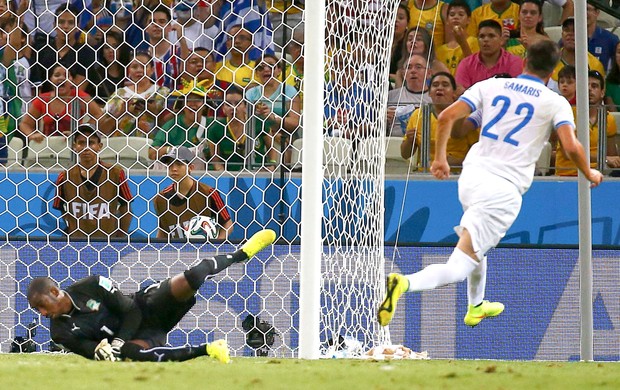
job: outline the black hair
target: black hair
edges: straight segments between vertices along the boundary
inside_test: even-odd
[[[171,11],[169,7],[163,4],[162,4],[158,6],[151,12],[151,18],[154,13],[159,12],[164,13],[167,17],[168,21],[171,21],[172,17]],[[152,23],[152,18],[151,21]]]
[[[491,19],[487,19],[482,21],[481,21],[478,26],[478,30],[480,30],[483,28],[491,28],[497,31],[500,36],[502,35],[502,27],[498,21]]]
[[[565,65],[558,73],[558,81],[562,78],[572,79],[576,79],[576,69],[574,66],[570,65]]]
[[[229,94],[238,94],[242,96],[243,98],[244,94],[244,93],[242,89],[234,85],[232,85],[228,87],[225,92],[225,96]]]
[[[58,7],[55,11],[54,13],[56,17],[59,17],[62,13],[66,12],[70,12],[72,14],[77,18],[78,14],[79,15],[80,11],[77,7],[73,5],[68,2],[67,4],[63,4]]]
[[[436,77],[443,76],[448,78],[451,84],[452,87],[456,92],[457,86],[454,76],[451,73],[443,71],[433,74],[430,79],[430,83],[432,86],[433,81]]]
[[[531,45],[527,48],[526,61],[526,69],[530,72],[542,78],[545,78],[551,75],[560,59],[560,52],[557,44],[549,40],[541,40]]]
[[[279,67],[277,68],[282,69],[282,63],[281,61],[276,55],[268,53],[264,53],[262,57],[261,62],[264,62],[265,59],[268,58],[275,60],[275,62],[274,66]],[[259,65],[256,67],[260,66],[260,62]]]
[[[465,11],[468,17],[470,17],[472,12],[470,7],[468,3],[464,0],[453,0],[449,5],[448,3],[447,14],[449,14],[452,8],[463,8]]]
[[[44,81],[41,87],[41,92],[50,92],[55,90],[55,86],[52,84],[51,79],[56,68],[61,67],[67,71],[68,76],[75,77],[76,74],[74,68],[67,68],[63,63],[57,62],[50,66],[47,70],[47,80]]]
[[[39,295],[44,295],[48,294],[51,288],[56,286],[54,282],[50,278],[46,277],[37,277],[32,280],[29,285],[27,291],[27,296],[28,302],[32,305],[34,299]]]

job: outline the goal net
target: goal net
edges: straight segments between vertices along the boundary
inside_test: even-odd
[[[197,304],[169,335],[170,345],[194,344],[226,337],[235,356],[268,355],[295,358],[299,344],[299,249],[301,218],[301,170],[304,56],[303,1],[222,0],[208,1],[182,0],[171,2],[106,2],[99,9],[60,1],[33,1],[31,9],[13,9],[0,19],[13,58],[1,63],[4,113],[0,151],[0,233],[0,351],[24,350],[33,345],[36,351],[53,350],[48,321],[27,306],[26,289],[34,277],[48,276],[63,288],[92,273],[109,277],[128,295],[154,281],[173,276],[208,255],[231,252],[258,230],[269,227],[278,233],[279,242],[247,263],[230,267],[200,288]],[[325,101],[317,102],[325,111],[323,203],[323,239],[320,340],[323,346],[343,338],[356,340],[357,352],[390,341],[375,319],[384,284],[383,209],[385,118],[390,47],[397,1],[328,0],[326,9],[325,76]],[[182,229],[192,215],[211,215],[220,225],[222,237],[209,243],[187,243]],[[180,145],[193,152],[192,184],[188,187],[160,159]],[[258,319],[247,330],[243,320],[254,317],[273,326],[274,340],[265,334],[264,345],[249,344],[248,333],[258,328]],[[180,205],[198,190],[198,181],[220,195],[184,211]],[[96,137],[79,129],[88,122],[97,130]]]
[[[390,51],[397,1],[327,1],[325,46],[328,78],[325,94],[326,135],[324,145],[326,159],[325,174],[324,254],[322,261],[322,340],[337,340],[341,337],[356,340],[366,349],[378,344],[388,343],[389,337],[376,321],[376,312],[384,291],[384,196],[386,123],[385,114],[388,87]]]

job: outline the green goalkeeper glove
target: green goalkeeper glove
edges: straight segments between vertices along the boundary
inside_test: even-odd
[[[96,347],[94,353],[94,359],[98,361],[121,361],[120,356],[117,355],[113,349],[112,345],[110,345],[107,339],[103,339]]]

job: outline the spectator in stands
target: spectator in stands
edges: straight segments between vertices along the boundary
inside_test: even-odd
[[[274,42],[283,47],[294,34],[303,29],[302,18],[303,20],[303,11],[305,7],[305,0],[274,0],[270,2],[272,7],[269,10],[269,18],[271,22]]]
[[[523,59],[508,52],[503,48],[502,27],[496,20],[485,20],[480,23],[478,35],[478,40],[480,49],[479,53],[473,54],[463,59],[458,66],[455,77],[458,86],[466,89],[477,82],[490,78],[499,73],[507,73],[514,77],[518,76],[522,72],[523,66]]]
[[[620,43],[617,43],[614,51],[613,60],[609,74],[607,76],[607,85],[606,92],[607,98],[606,100],[607,104],[614,105],[615,107],[614,111],[620,111]]]
[[[149,159],[154,160],[158,160],[170,151],[173,146],[183,146],[189,148],[195,148],[194,155],[203,156],[202,148],[197,149],[201,144],[202,140],[206,138],[205,129],[205,120],[203,120],[203,112],[205,108],[205,99],[207,94],[205,89],[191,84],[183,90],[174,91],[171,95],[180,97],[183,102],[181,111],[163,125],[161,129],[156,133],[151,147],[149,149]]]
[[[567,65],[558,72],[558,79],[559,91],[562,96],[566,98],[573,107],[576,106],[576,70],[574,66],[570,65]]]
[[[197,47],[204,47],[211,51],[215,45],[215,40],[220,31],[216,25],[217,19],[213,12],[214,10],[211,2],[202,0],[181,0],[175,4],[174,9],[176,16],[176,21],[180,27],[177,33],[176,40],[184,39],[187,46],[190,51]]]
[[[149,77],[153,72],[153,60],[150,54],[143,52],[136,52],[127,69],[127,80],[126,85],[115,92],[106,105],[106,110],[110,115],[118,120],[116,128],[110,135],[116,136],[123,135],[136,136],[154,136],[154,130],[157,125],[159,116],[164,110],[167,97],[170,91],[167,87],[160,87]]]
[[[451,31],[451,33],[446,35],[449,39],[445,44],[438,47],[436,53],[438,60],[445,64],[452,75],[456,73],[457,66],[463,58],[479,51],[478,42],[476,37],[468,35],[468,27],[470,22],[471,12],[470,8],[465,0],[453,0],[447,7],[446,31]]]
[[[207,106],[203,114],[208,117],[216,116],[221,117],[225,116],[222,109],[224,94],[230,83],[215,78],[216,68],[216,64],[213,52],[209,52],[206,48],[196,47],[185,61],[184,71],[181,76],[181,83],[179,83],[179,88],[184,89],[191,85],[196,85],[207,90]]]
[[[542,39],[549,39],[545,33],[543,25],[543,10],[541,0],[523,0],[520,6],[519,17],[519,29],[511,30],[507,36],[506,50],[524,59],[526,55],[526,50],[528,46]],[[504,30],[505,35],[509,30]]]
[[[174,182],[157,194],[153,201],[154,207],[159,221],[158,225],[157,238],[184,238],[183,230],[193,216],[207,216],[213,218],[220,227],[217,239],[226,239],[233,229],[233,222],[219,192],[215,189],[193,178],[191,174],[194,168],[193,162],[196,155],[186,147],[181,146],[172,148],[168,153],[161,157],[160,161],[168,167],[168,175]]]
[[[22,113],[22,107],[24,101],[18,86],[18,73],[21,68],[17,57],[22,45],[22,34],[17,25],[17,20],[13,17],[2,17],[0,20],[0,164],[6,163],[8,155],[8,150],[7,146],[14,134],[17,127],[17,121]]]
[[[20,6],[25,6],[28,10],[23,17],[25,23],[32,35],[31,40],[35,50],[39,49],[47,43],[50,37],[54,37],[57,33],[57,20],[54,13],[59,7],[68,5],[68,0],[19,0]]]
[[[290,159],[290,151],[288,147],[291,138],[299,127],[301,119],[301,104],[300,99],[295,88],[282,82],[282,62],[274,55],[266,54],[256,69],[260,84],[246,91],[245,97],[248,102],[254,105],[254,113],[257,117],[253,124],[259,128],[263,127],[265,132],[269,133],[274,137],[274,141],[279,144],[284,143],[284,162],[288,163]]]
[[[100,18],[96,20],[95,25],[88,30],[85,30],[86,34],[86,44],[95,50],[98,50],[104,42],[104,35],[107,31],[112,30],[117,31],[123,33],[117,28],[113,26],[113,17],[106,17],[104,18]]]
[[[171,30],[172,26],[170,9],[164,5],[159,5],[153,12],[146,30],[149,44],[149,51],[153,56],[152,78],[158,86],[167,88],[171,90],[176,89],[176,81],[180,73],[182,55],[180,49],[171,43],[170,38]]]
[[[410,19],[409,10],[405,3],[400,3],[396,15],[394,33],[392,41],[390,63],[390,82],[395,84],[396,74],[402,61],[403,49],[405,46],[405,41],[407,37],[408,26]]]
[[[77,164],[67,170],[60,173],[56,181],[57,191],[53,204],[54,208],[61,211],[62,217],[66,224],[65,233],[71,238],[108,238],[123,237],[127,238],[131,222],[133,218],[130,207],[132,196],[124,170],[117,165],[113,166],[99,160],[98,155],[102,148],[101,136],[92,125],[80,125],[72,137],[72,148],[78,159]]]
[[[123,42],[123,34],[115,30],[110,30],[105,32],[103,45],[99,48],[97,56],[97,61],[87,72],[89,84],[86,92],[95,98],[98,104],[105,106],[109,98],[114,94],[116,90],[124,86],[125,77],[127,65],[129,61],[128,55],[129,51],[127,46]]]
[[[331,55],[329,68],[330,72],[329,79],[325,88],[326,94],[326,103],[324,107],[325,126],[328,136],[335,136],[358,140],[366,137],[369,130],[368,118],[372,118],[374,114],[371,103],[373,100],[372,91],[363,85],[362,73],[356,67],[356,63],[353,59],[353,54],[343,50],[339,50]]]
[[[120,29],[124,34],[124,42],[132,48],[139,51],[144,50],[145,38],[145,31],[149,24],[150,19],[152,15],[152,11],[162,4],[162,0],[136,0],[132,1],[120,0],[110,0],[108,7],[113,15],[113,25]]]
[[[456,90],[457,86],[454,78],[449,72],[441,72],[432,76],[430,84],[430,95],[432,102],[432,110],[430,110],[431,118],[424,118],[424,112],[423,108],[419,108],[414,111],[407,125],[406,130],[401,146],[401,156],[405,159],[411,158],[422,146],[425,141],[423,137],[423,126],[425,119],[429,120],[430,128],[430,138],[427,143],[430,146],[428,167],[434,158],[435,152],[437,121],[437,117],[442,111],[456,100],[457,96]],[[454,172],[458,172],[461,165],[469,149],[478,139],[478,132],[474,131],[468,133],[467,137],[459,138],[450,138],[448,141],[447,152],[448,161]]]
[[[561,49],[561,56],[560,61],[556,67],[548,83],[548,87],[557,92],[558,91],[557,80],[558,73],[564,66],[569,65],[575,66],[575,41],[574,18],[567,18],[562,25],[562,38],[563,46]],[[600,74],[605,75],[605,71],[603,66],[599,60],[590,53],[588,53],[588,66],[589,70],[594,70],[599,72]]]
[[[519,18],[519,5],[509,0],[490,0],[490,3],[480,6],[472,11],[471,22],[469,26],[469,35],[473,36],[477,36],[480,28],[480,23],[486,20],[494,20],[498,22],[501,28],[511,31],[519,28],[518,22]]]
[[[250,31],[246,29],[241,25],[234,25],[228,31],[228,35],[227,46],[229,50],[229,55],[228,59],[222,62],[218,62],[216,69],[216,78],[241,87],[245,87],[250,84],[258,82],[254,77],[254,69],[256,65],[255,61],[251,60],[249,55],[252,44],[252,35]]]
[[[70,70],[74,78],[73,82],[78,86],[80,90],[84,91],[89,83],[86,80],[86,69],[93,65],[95,61],[95,54],[94,50],[85,44],[85,34],[76,27],[76,22],[78,10],[70,5],[64,4],[56,9],[55,13],[57,21],[56,34],[55,38],[51,38],[39,51],[33,51],[33,57],[31,75],[31,79],[35,84],[45,81],[46,73],[53,64],[60,63]]]
[[[226,116],[223,120],[216,118],[208,120],[206,125],[209,151],[208,153],[209,170],[218,171],[237,171],[254,166],[261,167],[268,170],[273,170],[275,166],[275,151],[272,147],[272,136],[265,132],[254,134],[249,134],[246,125],[248,121],[247,114],[247,104],[244,99],[242,90],[232,85],[226,92],[224,110]],[[248,142],[248,138],[254,139]]]
[[[600,14],[600,10],[591,4],[586,4],[587,18],[588,46],[588,51],[600,61],[606,72],[609,71],[614,60],[615,50],[616,46],[619,41],[618,36],[597,25],[598,18]]]
[[[211,4],[213,11],[219,10],[216,18],[219,25],[220,31],[216,40],[216,51],[222,57],[227,57],[230,49],[228,46],[228,37],[233,26],[242,25],[245,30],[250,33],[250,42],[248,57],[251,60],[259,60],[263,54],[274,54],[273,47],[272,31],[273,31],[268,11],[266,7],[265,2],[252,0],[212,0]]]
[[[21,113],[24,114],[28,111],[28,105],[32,99],[35,88],[30,79],[30,74],[31,64],[29,59],[31,58],[31,49],[28,43],[28,28],[23,22],[20,27],[22,28],[15,31],[20,33],[21,39],[17,42],[10,45],[17,50],[17,60],[14,64],[15,68],[16,83],[18,90],[18,95],[21,101]]]
[[[605,93],[605,83],[603,75],[597,71],[589,71],[588,75],[589,111],[589,123],[590,157],[591,167],[597,167],[598,152],[600,132],[598,120],[599,116],[599,110],[604,108],[602,106]],[[607,112],[605,135],[607,138],[606,163],[609,168],[620,168],[620,160],[615,142],[615,137],[617,132],[617,128],[614,116]],[[560,142],[556,148],[556,157],[555,161],[556,171],[556,175],[563,176],[577,176],[577,171],[575,166],[566,155]]]
[[[433,38],[433,41],[436,46],[440,46],[445,43],[444,36],[444,22],[447,18],[447,9],[444,2],[437,0],[409,0],[408,5],[410,14],[409,29],[415,29],[419,27],[426,29]]]
[[[304,57],[303,53],[304,37],[304,31],[302,29],[295,32],[292,39],[289,43],[287,47],[288,54],[291,56],[290,65],[285,65],[286,69],[286,84],[294,87],[298,92],[301,104],[303,104],[303,85],[302,85],[304,73]]]
[[[80,11],[77,21],[77,26],[83,31],[89,31],[96,26],[97,22],[101,19],[108,18],[111,20],[114,14],[106,7],[106,0],[91,0],[89,5],[88,3],[81,13]],[[83,3],[87,3],[86,1]]]
[[[405,130],[410,117],[414,110],[426,103],[431,103],[431,99],[428,93],[428,84],[431,74],[426,57],[419,55],[411,55],[405,70],[405,81],[402,87],[388,92],[387,125],[388,136],[401,136],[405,134]]]
[[[426,58],[429,63],[431,74],[438,72],[445,72],[449,70],[443,62],[435,58],[434,45],[431,36],[426,29],[421,28],[419,29],[414,28],[409,30],[407,33],[407,37],[401,60],[403,64],[407,63],[413,54],[420,55]],[[401,67],[396,73],[395,82],[395,87],[398,88],[402,87],[405,67]]]
[[[50,68],[49,81],[50,86],[42,89],[50,91],[41,93],[33,99],[27,113],[23,118],[19,126],[20,130],[29,141],[40,143],[47,136],[70,136],[73,121],[80,121],[87,117],[90,123],[95,124],[102,130],[109,130],[112,126],[112,121],[90,95],[76,88],[73,82],[73,75],[61,64],[56,64]],[[73,112],[73,103],[78,105],[78,112]],[[38,127],[41,122],[43,127]]]

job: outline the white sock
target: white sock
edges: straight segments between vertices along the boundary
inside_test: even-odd
[[[447,263],[443,264],[433,264],[414,274],[406,275],[409,281],[409,292],[428,290],[441,286],[461,281],[468,277],[474,269],[478,266],[478,262],[473,259],[456,247],[449,258]]]
[[[467,278],[468,284],[468,303],[475,306],[479,304],[483,301],[485,292],[486,280],[487,262],[487,258],[485,255],[479,264],[474,270]]]

